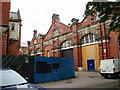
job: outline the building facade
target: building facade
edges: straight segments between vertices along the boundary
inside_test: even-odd
[[[10,12],[10,2],[11,4],[10,0],[1,0],[0,5],[1,3],[0,8],[2,8],[0,12],[1,12],[0,15],[0,35],[1,39],[0,37],[1,50],[0,54],[3,55],[19,55],[19,49],[21,38],[21,25],[22,27],[21,22],[22,20],[21,19],[19,10],[16,12]]]
[[[5,55],[9,53],[7,52],[8,46],[8,40],[9,36],[8,38],[9,28],[9,19],[10,5],[10,0],[6,1],[2,0],[0,2],[0,54],[1,54]]]
[[[22,46],[21,46],[19,50],[20,51],[20,55],[28,55],[28,47]]]
[[[109,33],[108,31],[110,22],[111,22],[110,20],[105,22],[106,23],[98,23],[97,19],[99,18],[89,16],[85,17],[82,22],[79,22],[79,20],[74,18],[71,20],[72,24],[66,25],[60,22],[60,20],[59,15],[55,14],[53,14],[52,18],[52,22],[51,26],[48,31],[46,35],[38,34],[37,35],[37,30],[34,30],[34,32],[33,37],[31,41],[28,41],[28,51],[29,55],[40,56],[57,57],[74,58],[74,66],[75,70],[79,70],[77,69],[81,68],[84,70],[90,70],[97,71],[99,68],[100,60],[104,59],[108,59],[112,57],[117,58],[119,58],[119,53],[120,49],[119,48],[119,44],[120,38],[117,33],[111,32]]]
[[[8,52],[9,50],[9,55],[19,55],[19,50],[21,42],[21,25],[22,27],[21,20],[22,22],[19,10],[16,12],[10,12],[9,21],[9,47]]]

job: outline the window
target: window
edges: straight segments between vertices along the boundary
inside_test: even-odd
[[[35,44],[37,44],[37,40],[35,38],[34,43]]]
[[[11,30],[15,30],[15,24],[13,22],[11,25]]]
[[[36,52],[37,51],[38,54],[40,52],[40,48],[37,48]]]
[[[50,57],[50,53],[48,49],[47,54],[47,56]]]
[[[31,49],[30,54],[34,54],[34,51],[32,50]]]
[[[84,36],[83,37],[81,40],[81,43],[84,44],[95,42],[96,42],[97,35],[96,37],[94,34],[90,33],[91,34],[87,34]]]
[[[119,59],[120,57],[120,35],[118,38],[118,42],[119,54]]]
[[[53,63],[52,65],[52,69],[59,69],[59,63]]]
[[[56,41],[52,41],[54,42],[54,46],[56,46]]]
[[[69,41],[64,41],[61,46],[63,47],[61,48],[65,48],[73,46],[70,44],[72,44],[71,40],[67,40]]]
[[[53,33],[53,37],[58,36],[59,35],[59,31],[57,30],[56,29]]]
[[[47,64],[47,62],[43,62],[39,61],[40,62],[36,62],[36,73],[51,73],[51,64]]]

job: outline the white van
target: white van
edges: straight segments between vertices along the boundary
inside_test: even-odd
[[[110,75],[110,76],[119,77],[120,75],[120,59],[108,59],[104,60],[101,60],[100,63],[100,74],[106,78]]]

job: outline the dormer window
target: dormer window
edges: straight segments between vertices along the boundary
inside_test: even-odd
[[[57,30],[56,29],[53,33],[53,37],[58,36],[59,35],[59,31]]]

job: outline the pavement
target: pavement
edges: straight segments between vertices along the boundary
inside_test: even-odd
[[[81,71],[77,71],[76,70],[75,75],[77,77],[68,79],[56,81],[44,83],[42,83],[36,84],[45,88],[120,88],[120,78],[114,79],[116,78],[109,78],[107,79],[101,76],[100,76],[99,72],[95,72]]]

